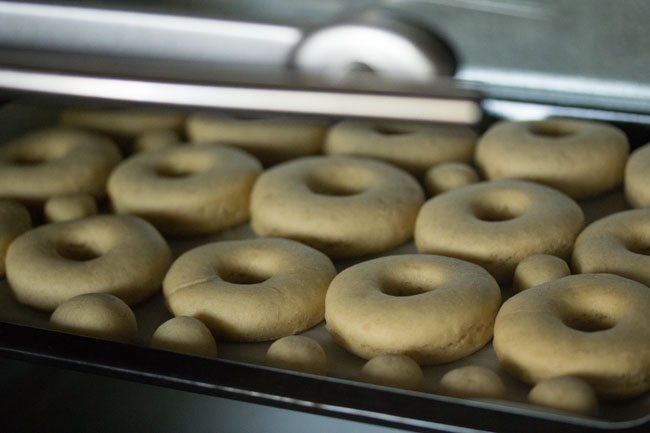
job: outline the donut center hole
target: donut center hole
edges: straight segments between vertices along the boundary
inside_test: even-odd
[[[650,246],[648,245],[631,245],[627,247],[628,250],[634,253],[642,255],[650,256]]]
[[[566,326],[572,329],[583,332],[595,332],[607,330],[613,328],[615,325],[615,321],[610,317],[604,314],[595,312],[582,313],[574,312],[573,314],[569,314],[561,320]]]
[[[575,126],[564,123],[556,122],[534,122],[528,125],[529,131],[534,135],[547,138],[560,138],[572,135],[576,133],[577,129]]]
[[[323,169],[312,172],[307,179],[306,184],[308,189],[313,193],[321,195],[340,197],[357,195],[365,191],[369,188],[373,178],[372,173],[358,167],[343,167],[324,167]]]
[[[475,206],[474,213],[476,218],[482,221],[491,222],[501,222],[511,220],[520,216],[522,212],[516,209],[511,208],[507,206],[500,206],[495,203],[482,203]]]
[[[247,269],[243,269],[230,267],[228,268],[219,270],[218,274],[221,279],[229,283],[236,284],[246,285],[262,283],[270,278],[270,276],[257,270]]]
[[[201,170],[191,170],[186,167],[176,167],[168,165],[161,165],[156,168],[156,174],[161,177],[168,178],[182,178],[191,176],[199,172]]]
[[[389,281],[391,280],[385,282],[381,287],[381,291],[385,294],[390,296],[399,297],[405,297],[412,296],[428,292],[432,290],[431,288],[421,284],[411,281]]]
[[[48,160],[43,156],[29,155],[18,155],[12,159],[12,163],[16,165],[23,166],[37,166],[43,164]]]
[[[56,249],[59,255],[67,259],[80,262],[92,260],[101,256],[103,254],[94,248],[86,244],[73,242],[62,242],[57,245]]]
[[[155,171],[158,176],[172,179],[189,177],[208,170],[214,165],[213,156],[207,152],[196,151],[191,151],[181,152],[172,155],[166,160],[159,162],[155,168]]]
[[[375,131],[383,135],[392,136],[405,135],[410,134],[414,131],[409,130],[408,128],[395,126],[396,125],[378,125],[373,127],[374,131]]]

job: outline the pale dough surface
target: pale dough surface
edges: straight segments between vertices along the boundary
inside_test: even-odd
[[[470,398],[482,398],[503,399],[506,395],[506,390],[502,380],[495,372],[487,368],[479,366],[466,366],[454,369],[448,372],[442,377],[438,388],[438,392],[455,397]]]
[[[266,354],[265,364],[272,367],[322,375],[327,375],[327,357],[325,352],[319,343],[315,340],[305,336],[295,335],[280,338],[271,344]]]
[[[368,360],[361,370],[360,377],[362,381],[379,385],[415,390],[420,390],[423,385],[424,377],[421,369],[417,362],[405,355],[393,354],[386,354],[384,355],[379,355]]]
[[[179,316],[168,320],[160,325],[154,333],[150,342],[151,347],[158,349],[199,356],[214,358],[217,356],[217,345],[209,329],[199,320],[195,318],[186,316]]]
[[[0,200],[0,276],[5,276],[5,261],[8,248],[15,238],[31,228],[31,217],[27,209],[22,205],[16,202]]]
[[[428,194],[432,196],[460,188],[479,181],[480,179],[473,167],[468,164],[460,162],[445,162],[432,167],[425,173],[424,183],[427,190]]]
[[[528,397],[529,401],[533,404],[587,416],[595,416],[598,412],[599,405],[596,394],[590,386],[585,382],[575,377],[567,376],[561,376],[548,379],[541,381],[534,386],[530,392]]]
[[[516,265],[513,281],[513,288],[517,292],[531,288],[543,283],[555,280],[572,274],[567,263],[567,262],[560,258],[555,256],[544,254],[540,254],[527,257]]]
[[[49,222],[59,222],[72,220],[91,216],[97,214],[97,205],[95,199],[92,195],[85,193],[78,193],[55,196],[50,198],[45,202],[44,211],[46,218]]]
[[[135,341],[138,329],[134,313],[123,301],[112,295],[100,293],[92,293],[75,296],[60,304],[53,312],[50,319],[50,327],[60,331],[96,338],[131,343]]]

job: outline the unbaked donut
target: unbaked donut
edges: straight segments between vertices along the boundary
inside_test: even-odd
[[[451,161],[472,162],[477,136],[471,129],[465,127],[444,125],[426,124],[402,124],[398,123],[388,124],[359,120],[344,120],[330,128],[325,143],[325,152],[329,154],[339,154],[375,158],[394,164],[418,177],[422,176],[426,170],[435,165],[444,162]]]
[[[615,126],[591,121],[562,119],[551,119],[542,121],[522,122],[503,121],[488,130],[478,142],[475,156],[477,165],[488,179],[517,178],[539,182],[560,190],[574,198],[579,199],[597,195],[613,189],[622,182],[625,165],[629,151],[629,145],[625,134]]]
[[[244,118],[214,113],[197,113],[189,117],[187,124],[187,134],[191,141],[200,143],[213,142],[225,144],[243,149],[255,156],[266,165],[272,164],[301,156],[316,154],[321,151],[325,134],[327,130],[327,123],[317,119],[276,118]]]
[[[116,341],[133,343],[137,336],[137,324],[135,316],[131,309],[121,300],[115,296],[103,293],[89,293],[73,297],[63,302],[55,309],[50,318],[50,327],[59,331],[96,338]]]
[[[441,379],[438,391],[443,394],[456,397],[467,398],[482,398],[503,399],[506,395],[506,390],[502,380],[495,372],[487,368],[478,366],[466,366],[453,369],[443,375]]]
[[[619,398],[634,396],[650,390],[650,289],[639,283],[613,274],[583,274],[569,276],[523,291],[506,301],[499,312],[495,323],[493,345],[502,367],[515,376],[528,383],[535,383],[557,376],[575,376],[588,382],[600,395]]]
[[[585,228],[576,240],[573,253],[572,262],[574,270],[579,273],[587,273],[600,272],[617,274],[640,282],[650,287],[650,209],[635,209],[616,213],[596,221]]]
[[[318,342],[308,337],[297,335],[291,335],[276,340],[268,349],[265,360],[266,365],[277,368],[285,369],[323,375],[327,374],[327,360],[326,353]]]
[[[582,415],[592,416],[598,414],[598,401],[595,393],[591,387],[585,382],[575,377],[567,376],[563,376],[542,380],[533,387],[528,396],[528,400],[533,404],[575,413]]]
[[[628,202],[632,207],[639,208],[650,207],[650,143],[639,148],[633,152],[628,160],[625,170],[625,194]]]
[[[251,226],[260,236],[278,236],[298,240],[337,258],[360,256],[383,251],[403,243],[412,236],[415,218],[424,198],[422,190],[415,179],[405,172],[382,162],[341,156],[307,157],[284,163],[266,171],[259,178],[251,195]]]
[[[18,236],[31,228],[31,218],[29,213],[26,208],[18,203],[9,201],[2,200],[0,203],[0,276],[5,276],[5,261],[8,249],[10,245],[14,240]]]
[[[133,137],[149,131],[164,129],[178,131],[182,130],[185,122],[185,115],[176,112],[145,109],[141,108],[119,108],[117,109],[66,109],[60,115],[60,123],[65,126],[86,129],[118,137]]]
[[[198,318],[210,328],[217,338],[238,341],[266,341],[297,333],[315,325],[323,319],[325,292],[336,271],[329,258],[316,250],[291,240],[271,238],[211,243],[188,251],[175,261],[164,280],[163,289],[168,309],[175,315],[186,315]]]
[[[110,172],[121,158],[117,147],[107,138],[77,130],[67,129],[47,129],[25,135],[0,147],[0,197],[13,199],[30,204],[39,204],[53,196],[74,193],[87,193],[97,197],[105,196],[105,184]]]
[[[529,288],[570,275],[571,273],[567,263],[559,257],[543,254],[538,254],[527,257],[516,265],[513,281],[513,289],[518,292]]]
[[[506,282],[512,279],[515,267],[523,259],[534,254],[549,254],[567,258],[571,252],[575,238],[583,225],[584,217],[581,208],[571,199],[559,191],[530,182],[515,180],[502,180],[476,183],[432,198],[420,210],[415,227],[415,241],[419,252],[446,255],[477,263],[487,269],[497,280]]]
[[[360,375],[360,379],[365,382],[385,386],[414,390],[420,390],[423,386],[424,378],[423,373],[419,365],[412,359],[407,356],[396,354],[387,354],[374,357],[368,361],[363,367]]]
[[[175,235],[190,235],[216,232],[247,221],[249,214],[249,196],[255,180],[262,169],[258,161],[240,150],[217,145],[196,145],[175,147],[137,155],[126,160],[113,171],[108,182],[108,192],[116,212],[133,214],[148,220],[164,234]]]
[[[154,130],[141,133],[136,137],[133,147],[134,153],[141,153],[154,151],[178,145],[183,141],[178,133],[172,130]]]
[[[424,179],[424,183],[428,193],[432,196],[460,188],[479,181],[479,177],[474,168],[467,164],[459,162],[448,162],[439,164],[430,168],[426,173]]]
[[[86,193],[76,193],[56,196],[50,198],[45,202],[44,211],[47,221],[52,222],[59,222],[82,218],[97,214],[97,205],[94,197]]]
[[[186,354],[214,358],[217,356],[217,345],[209,329],[199,320],[193,317],[179,316],[171,319],[165,322],[158,327],[151,338],[150,346],[154,348]]]
[[[88,293],[107,293],[115,295],[130,305],[140,302],[158,290],[171,261],[170,249],[159,233],[147,222],[133,216],[99,215],[82,219],[45,225],[22,234],[10,246],[6,257],[7,278],[12,291],[19,302],[39,309],[51,311],[63,302],[77,295]]]
[[[327,328],[335,341],[348,350],[361,357],[368,359],[383,354],[401,354],[409,356],[420,364],[438,364],[457,360],[474,352],[485,345],[491,338],[493,322],[501,302],[501,293],[498,285],[488,272],[476,265],[453,258],[429,255],[397,255],[370,260],[350,267],[338,274],[329,286],[326,299],[326,318]]]

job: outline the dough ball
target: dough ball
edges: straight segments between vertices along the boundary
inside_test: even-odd
[[[506,395],[505,387],[501,379],[496,373],[489,369],[478,366],[467,366],[454,369],[446,373],[441,380],[439,390],[440,393],[456,397],[469,398],[486,398],[503,399]]]
[[[529,401],[533,404],[575,413],[582,415],[592,416],[598,414],[598,401],[594,390],[585,382],[575,377],[567,376],[562,376],[544,380],[538,383],[533,387],[528,396]]]
[[[205,324],[195,318],[187,316],[179,316],[166,321],[157,328],[152,337],[150,345],[154,348],[164,350],[205,357],[214,358],[217,356],[217,345],[211,333]]]
[[[137,322],[134,314],[127,304],[115,296],[108,294],[93,293],[76,296],[62,303],[55,309],[50,318],[50,324],[51,328],[64,332],[95,338],[125,342],[134,342],[137,335]]]
[[[150,131],[144,132],[135,139],[133,153],[139,153],[155,151],[181,144],[182,140],[180,134],[173,130],[154,130]]]
[[[424,181],[427,192],[432,196],[465,186],[479,181],[480,179],[475,169],[469,165],[461,162],[449,162],[436,165],[432,167],[426,172]]]
[[[567,276],[571,274],[568,264],[562,259],[552,255],[540,254],[530,256],[521,261],[516,267],[514,275],[513,284],[515,291],[519,292],[541,284]]]
[[[327,360],[326,353],[317,341],[305,336],[294,335],[281,338],[276,341],[270,346],[266,355],[266,364],[272,367],[291,370],[323,375],[327,374]]]
[[[63,195],[55,196],[47,200],[44,208],[45,216],[49,222],[57,222],[73,220],[97,214],[97,206],[94,198],[90,194],[84,193],[74,193]]]
[[[360,377],[362,381],[379,385],[415,390],[420,390],[423,386],[424,376],[420,366],[412,359],[404,355],[387,354],[377,356],[369,360],[362,369]]]

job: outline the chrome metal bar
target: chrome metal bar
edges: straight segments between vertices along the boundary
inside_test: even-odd
[[[232,109],[236,110],[380,118],[402,120],[471,124],[477,123],[482,117],[481,107],[475,99],[444,96],[363,92],[353,90],[294,88],[266,86],[249,86],[233,84],[198,84],[165,82],[120,78],[114,78],[30,71],[16,69],[0,68],[0,89],[33,92],[67,96],[96,98],[109,100],[164,104],[187,107]]]
[[[164,14],[102,9],[97,8],[0,1],[0,45],[9,48],[56,50],[89,54],[165,59],[203,61],[226,63],[284,66],[288,61],[291,51],[302,37],[302,30],[293,27]]]

